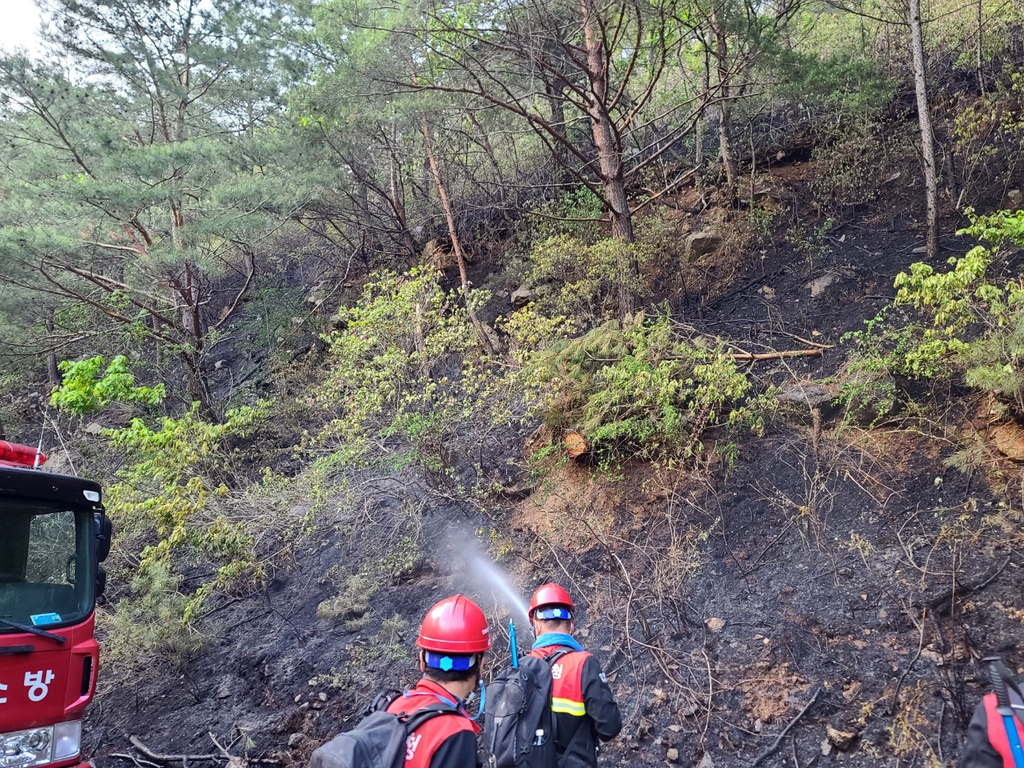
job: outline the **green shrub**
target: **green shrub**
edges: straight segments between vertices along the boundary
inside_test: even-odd
[[[529,283],[540,288],[542,294],[539,303],[544,310],[554,314],[564,314],[583,319],[599,319],[608,315],[614,307],[620,285],[625,282],[631,291],[640,297],[650,292],[641,278],[621,275],[621,254],[625,251],[641,265],[651,258],[651,248],[638,243],[626,244],[610,238],[601,239],[590,243],[568,233],[551,237],[536,244],[528,255],[532,267],[528,279]]]
[[[878,169],[883,166],[883,151],[877,140],[869,133],[853,136],[837,144],[814,150],[813,157],[817,166],[817,171],[811,183],[811,188],[818,203],[829,211],[840,211],[873,202],[879,193]]]
[[[750,397],[750,383],[718,341],[697,337],[691,340],[676,337],[667,316],[649,322],[640,314],[624,324],[612,319],[578,338],[566,338],[582,324],[578,316],[550,315],[534,304],[496,323],[507,336],[507,355],[500,361],[484,356],[462,305],[439,289],[434,273],[420,270],[401,276],[390,273],[376,276],[355,306],[342,312],[338,321],[344,328],[330,335],[332,369],[318,397],[324,405],[339,413],[319,438],[341,444],[331,457],[337,465],[358,468],[373,464],[392,470],[413,464],[432,470],[450,471],[446,457],[475,434],[484,442],[492,426],[513,427],[529,414],[540,414],[552,427],[581,429],[598,453],[611,460],[628,457],[690,459],[703,450],[702,437],[710,427],[747,425],[758,430],[770,398]],[[563,239],[552,250],[566,249],[561,263],[568,268],[571,239]]]
[[[166,387],[161,383],[153,387],[137,386],[126,356],[120,355],[113,358],[103,371],[105,360],[101,355],[75,362],[63,361],[58,365],[63,374],[63,382],[51,393],[51,404],[60,410],[77,415],[92,413],[114,402],[156,405],[163,401]]]
[[[340,310],[337,322],[341,329],[324,337],[330,346],[330,369],[316,400],[336,416],[318,436],[319,441],[337,446],[327,461],[350,469],[372,465],[394,471],[413,464],[441,474],[451,469],[452,452],[458,449],[456,437],[474,425],[512,422],[515,397],[505,397],[502,388],[506,383],[500,367],[487,358],[460,296],[446,293],[439,284],[436,269],[415,269],[406,274],[378,273],[368,282],[355,306]],[[471,291],[469,300],[478,305],[488,298],[483,291]]]
[[[878,62],[865,54],[865,46],[851,34],[850,21],[838,15],[819,14],[816,10],[801,12],[807,35],[818,38],[813,44],[805,38],[802,52],[787,47],[776,51],[775,66],[781,79],[779,86],[781,95],[800,105],[810,119],[812,129],[824,142],[845,141],[852,135],[862,135],[867,132],[880,110],[892,98],[893,82],[887,79]]]
[[[532,228],[532,233],[536,241],[542,240],[561,234],[567,234],[589,243],[600,237],[600,222],[604,208],[600,199],[588,188],[581,186],[564,193],[554,200],[541,203],[534,209],[536,214]]]
[[[999,280],[991,274],[1002,261],[1002,245],[1009,243],[1024,247],[1024,211],[1004,211],[981,217],[968,210],[972,225],[961,231],[991,246],[977,245],[962,257],[950,258],[948,271],[939,272],[926,262],[915,263],[894,281],[898,290],[893,306],[907,306],[917,311],[919,319],[897,328],[890,309],[867,323],[865,330],[851,335],[860,350],[860,357],[876,368],[895,374],[919,378],[962,376],[969,386],[998,395],[1012,404],[1019,414],[1024,412],[1024,281],[1021,276]]]
[[[332,622],[357,620],[364,616],[370,607],[370,601],[378,586],[365,573],[357,573],[347,578],[342,588],[338,594],[321,602],[317,607],[316,613],[319,618]]]
[[[906,341],[906,335],[896,333],[887,337],[867,335],[857,342],[852,354],[840,374],[833,379],[839,386],[839,392],[835,400],[836,404],[843,406],[846,411],[845,422],[861,421],[871,428],[884,418],[896,411],[901,399],[901,393],[897,385],[889,360],[894,350],[883,348],[886,343],[893,342],[898,346]],[[843,339],[854,338],[858,334],[850,334]]]
[[[824,258],[830,250],[829,238],[835,227],[835,220],[828,218],[816,226],[804,228],[795,226],[786,231],[786,240],[796,253],[802,255],[805,259],[808,271],[813,270],[815,263]]]
[[[763,426],[763,410],[770,405],[770,397],[750,397],[750,383],[718,341],[698,337],[691,340],[676,337],[667,316],[648,321],[642,314],[625,324],[611,320],[576,339],[553,343],[535,355],[524,371],[529,392],[550,427],[580,430],[596,454],[607,458],[692,459],[704,449],[702,438],[711,427],[744,425],[759,431]]]
[[[394,614],[389,618],[383,620],[379,630],[367,640],[358,640],[347,647],[348,661],[341,669],[333,668],[327,673],[318,674],[308,681],[310,686],[321,686],[338,689],[379,690],[383,681],[388,684],[401,684],[401,679],[414,668],[414,648],[408,641],[410,625],[400,614]]]
[[[123,450],[128,461],[118,474],[120,479],[106,493],[106,506],[119,532],[119,549],[129,550],[145,541],[140,557],[139,568],[171,567],[173,557],[211,561],[219,565],[215,578],[200,587],[185,606],[183,620],[189,621],[213,589],[229,587],[242,578],[258,578],[261,567],[255,557],[253,536],[242,521],[230,519],[231,492],[226,482],[232,471],[232,460],[222,448],[225,441],[250,435],[271,410],[268,401],[255,406],[229,410],[223,423],[211,423],[199,418],[197,403],[179,419],[161,418],[158,428],[150,428],[142,419],[134,419],[127,428],[103,431],[113,447]]]
[[[747,223],[749,228],[752,246],[758,248],[767,248],[773,245],[773,237],[784,212],[752,203],[747,212]]]
[[[103,633],[104,679],[112,671],[114,680],[121,680],[133,671],[155,659],[168,659],[176,663],[181,663],[202,647],[202,638],[184,618],[190,598],[180,591],[181,578],[173,574],[165,563],[151,562],[140,567],[130,586],[130,595],[118,601],[115,612],[98,611],[99,626]]]

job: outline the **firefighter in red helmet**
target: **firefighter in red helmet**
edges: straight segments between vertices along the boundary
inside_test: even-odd
[[[476,737],[480,729],[471,719],[462,702],[479,684],[484,653],[491,647],[488,624],[482,610],[474,603],[460,594],[439,601],[426,613],[416,644],[419,649],[419,665],[423,676],[415,687],[397,698],[388,706],[387,711],[396,714],[411,714],[424,707],[440,703],[452,706],[458,712],[430,718],[409,735],[406,743],[405,768],[474,768],[478,766]]]
[[[615,737],[621,729],[621,714],[598,662],[580,646],[573,636],[575,629],[575,605],[566,591],[559,584],[549,583],[536,590],[530,602],[530,617],[536,638],[530,655],[551,661],[552,683],[552,709],[556,717],[555,743],[558,765],[563,768],[591,768],[597,765],[598,741],[606,741]]]

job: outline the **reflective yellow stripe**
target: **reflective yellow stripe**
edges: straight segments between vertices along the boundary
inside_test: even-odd
[[[584,703],[563,698],[553,697],[552,702],[552,711],[556,713],[561,713],[576,716],[584,716],[586,712]]]

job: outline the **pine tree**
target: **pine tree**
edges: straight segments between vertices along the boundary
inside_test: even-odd
[[[175,352],[184,367],[187,395],[209,413],[215,411],[206,373],[206,359],[255,281],[257,260],[265,241],[302,199],[279,155],[285,149],[275,122],[281,112],[282,94],[295,75],[294,58],[282,32],[292,21],[278,8],[251,0],[50,0],[46,8],[55,21],[46,38],[55,57],[38,63],[17,55],[0,58],[0,89],[3,95],[0,153],[6,170],[0,204],[0,270],[9,284],[56,300],[87,305],[134,334]]]

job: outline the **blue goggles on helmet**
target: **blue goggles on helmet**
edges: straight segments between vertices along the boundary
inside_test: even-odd
[[[445,671],[465,671],[471,669],[476,659],[476,655],[453,655],[436,653],[431,651],[425,651],[425,663],[428,667]]]
[[[568,620],[572,620],[572,613],[568,608],[562,607],[547,607],[537,609],[534,613],[534,619],[549,620],[555,619]]]

